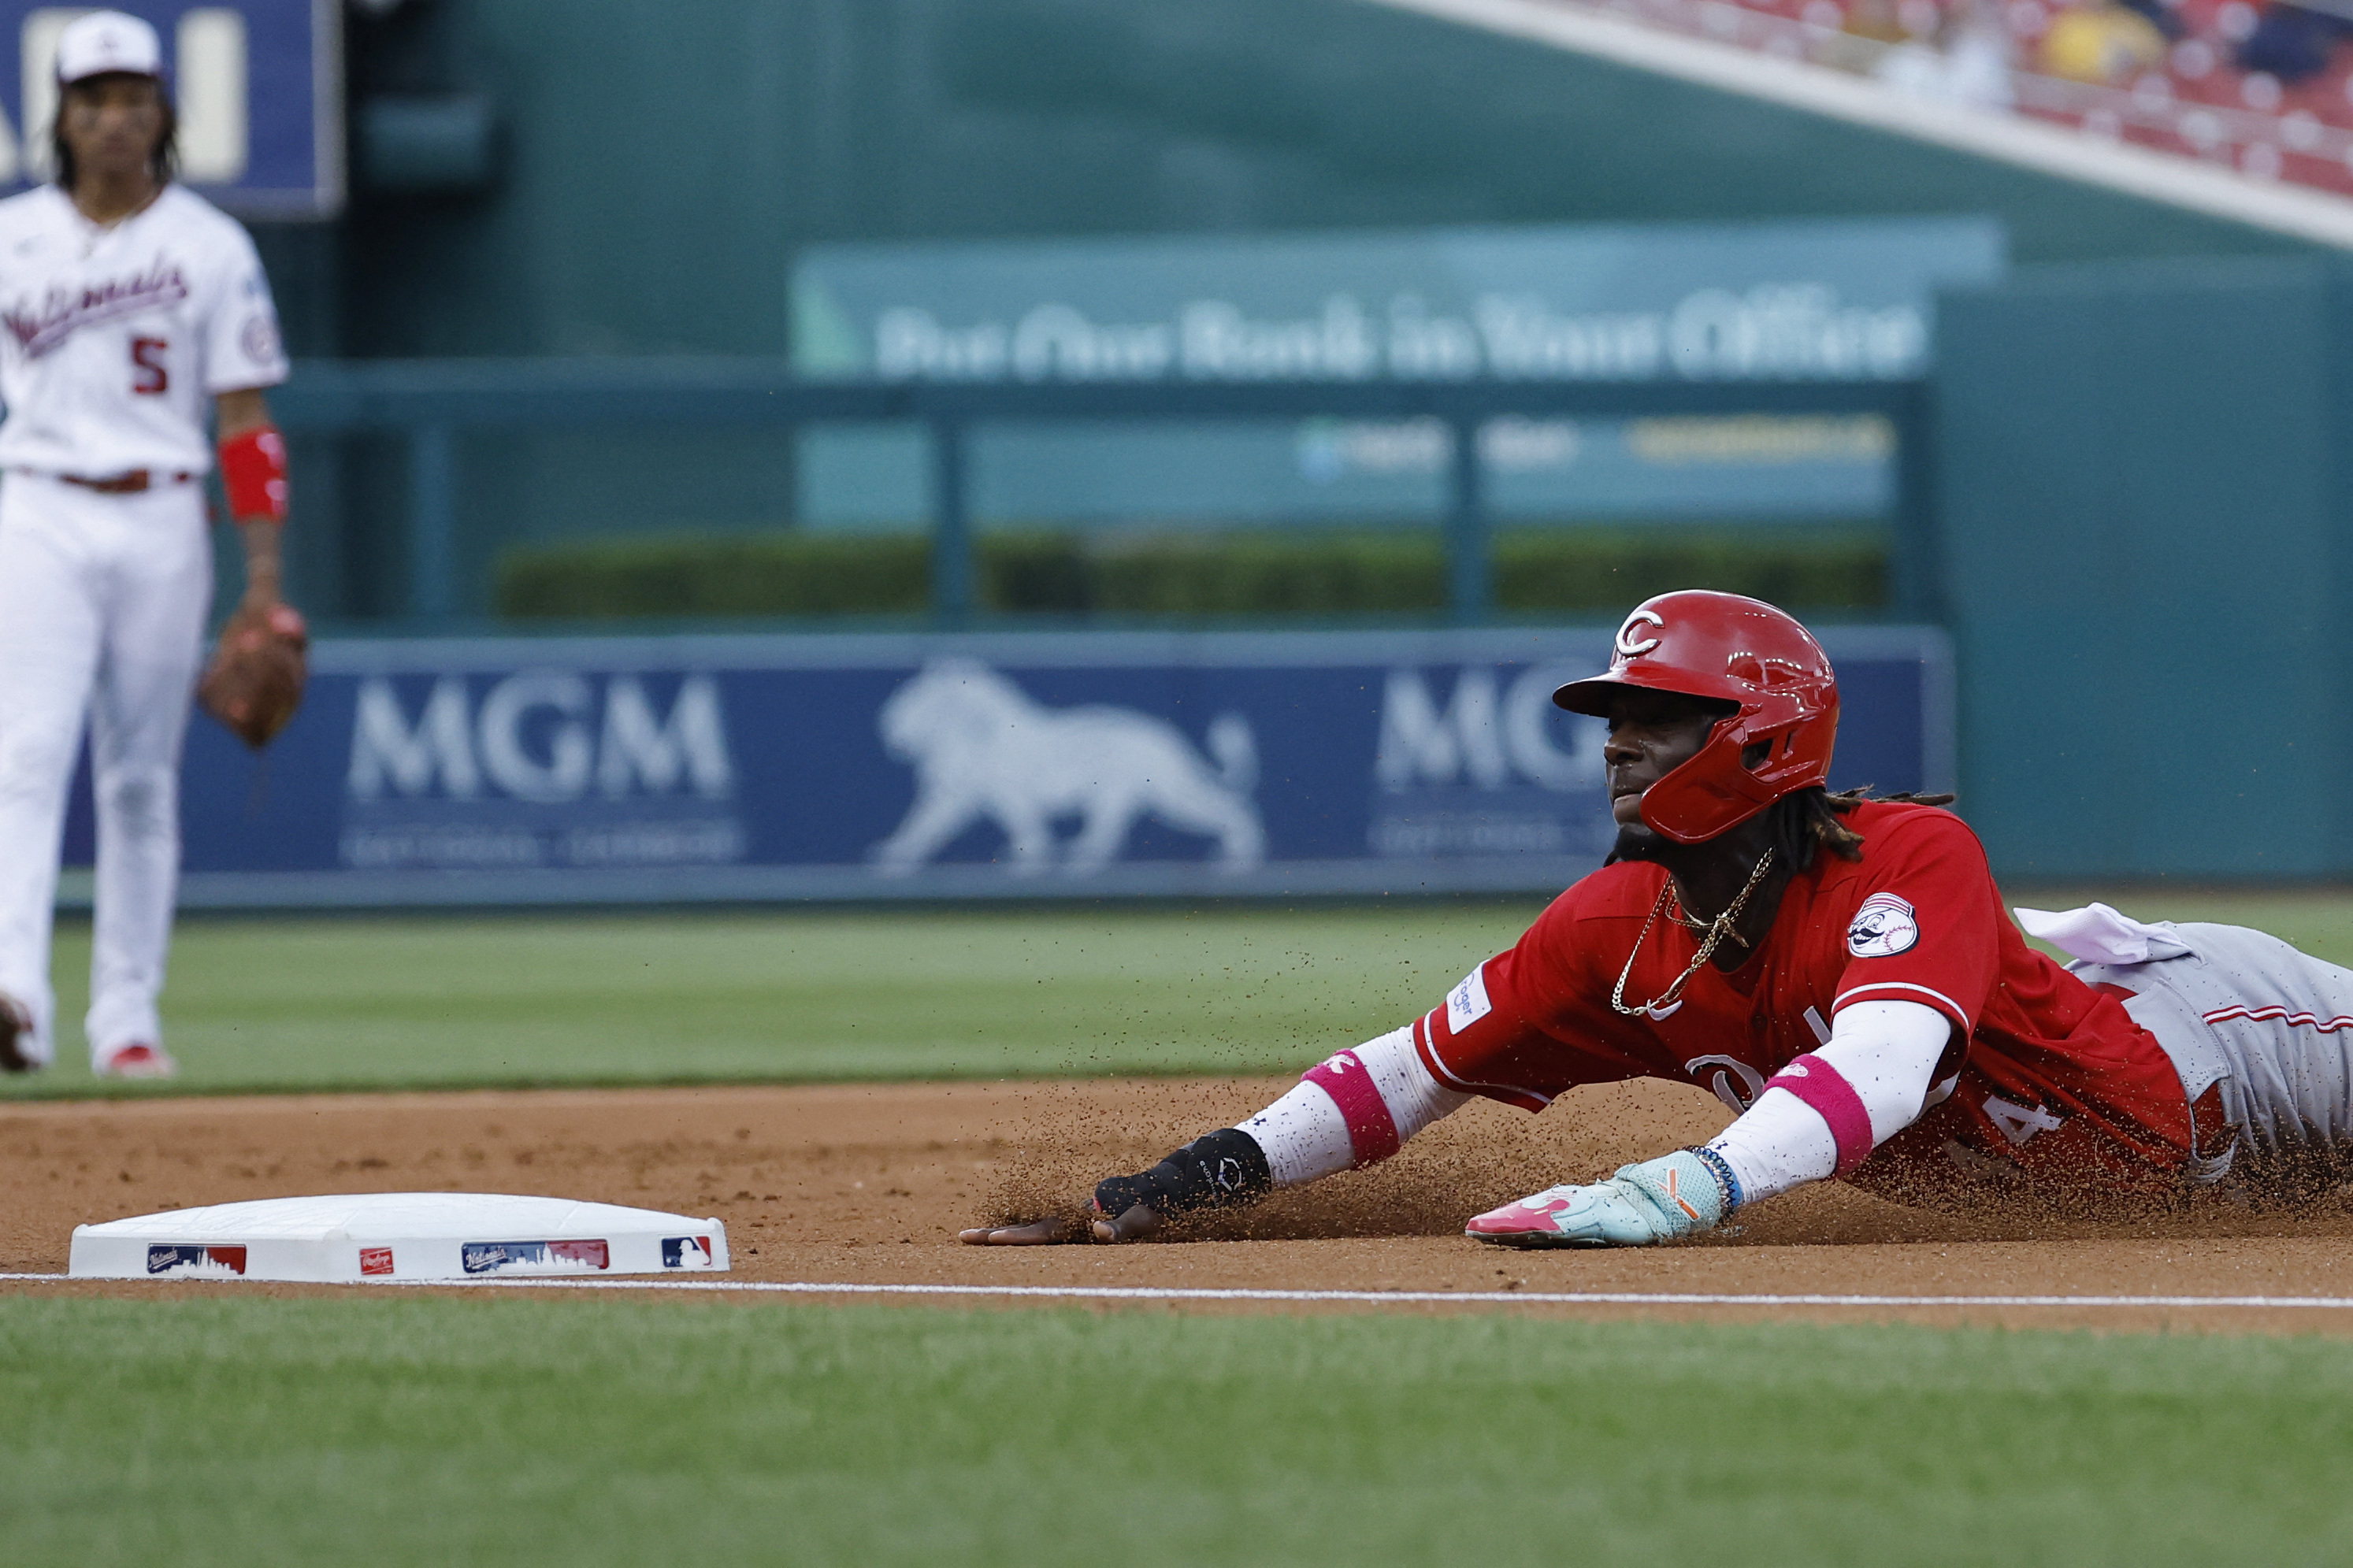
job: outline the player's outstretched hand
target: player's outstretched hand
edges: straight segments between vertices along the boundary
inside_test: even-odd
[[[1121,1242],[1148,1238],[1160,1229],[1165,1218],[1255,1202],[1273,1185],[1264,1152],[1248,1133],[1229,1127],[1208,1134],[1179,1149],[1145,1172],[1100,1182],[1085,1208],[1068,1215],[1001,1226],[960,1231],[960,1239],[968,1245],[1050,1245],[1080,1241]]]
[[[1085,1241],[1116,1242],[1145,1239],[1159,1228],[1160,1217],[1145,1205],[1134,1205],[1113,1219],[1090,1208],[1086,1213],[1002,1226],[968,1228],[958,1233],[960,1240],[968,1245],[995,1246],[1055,1245]]]

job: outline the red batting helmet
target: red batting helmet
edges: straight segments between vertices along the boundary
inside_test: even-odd
[[[1611,667],[1602,675],[1562,685],[1554,694],[1555,704],[1572,712],[1606,717],[1614,689],[1628,686],[1734,703],[1739,711],[1718,722],[1699,752],[1651,786],[1641,798],[1641,818],[1652,830],[1678,844],[1694,844],[1716,837],[1798,790],[1825,784],[1835,740],[1839,704],[1835,673],[1818,643],[1798,621],[1772,605],[1739,595],[1708,591],[1682,591],[1652,597],[1633,611],[1617,633]],[[1769,748],[1752,769],[1742,761],[1746,749],[1766,742]]]

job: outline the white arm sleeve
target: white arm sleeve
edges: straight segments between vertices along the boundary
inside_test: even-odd
[[[1357,1161],[1345,1119],[1330,1094],[1316,1083],[1303,1081],[1261,1112],[1240,1124],[1266,1154],[1272,1180],[1278,1187],[1295,1185],[1351,1168]],[[1413,1046],[1410,1026],[1355,1047],[1354,1054],[1372,1080],[1393,1122],[1399,1145],[1472,1097],[1446,1089],[1430,1075]]]
[[[1945,1014],[1922,1003],[1864,1000],[1837,1013],[1831,1040],[1813,1054],[1835,1068],[1860,1098],[1868,1114],[1873,1148],[1906,1127],[1922,1114],[1935,1069],[1950,1039],[1954,1026]],[[1839,1152],[1831,1128],[1819,1112],[1785,1089],[1768,1088],[1754,1106],[1708,1145],[1728,1163],[1741,1183],[1743,1202],[1754,1202],[1834,1174]]]

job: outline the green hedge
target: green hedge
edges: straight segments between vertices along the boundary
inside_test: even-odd
[[[1739,593],[1795,610],[1870,611],[1883,606],[1887,595],[1887,547],[1883,536],[1851,532],[1778,537],[1769,533],[1691,534],[1514,530],[1499,532],[1494,544],[1494,595],[1498,609],[1512,612],[1585,610],[1612,616],[1656,594],[1690,586]]]
[[[1189,617],[1427,614],[1445,605],[1444,546],[1434,531],[1398,531],[1372,534],[1264,533],[1131,538],[1046,534],[985,535],[976,545],[980,603],[996,612]],[[729,538],[681,535],[515,550],[501,558],[496,584],[499,613],[520,620],[919,615],[928,605],[929,542],[917,535],[830,536],[787,533]],[[1796,609],[1869,611],[1885,601],[1886,548],[1877,536],[1852,531],[1808,532],[1508,529],[1494,537],[1495,604],[1506,614],[1612,613],[1660,591],[1698,585],[1744,593]]]
[[[499,563],[495,599],[500,615],[521,619],[594,619],[651,616],[776,616],[921,612],[928,603],[928,541],[919,536],[836,537],[786,534],[734,538],[670,535],[509,551]]]

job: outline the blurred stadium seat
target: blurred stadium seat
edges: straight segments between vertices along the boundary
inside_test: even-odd
[[[2078,129],[2089,137],[2126,142],[2235,169],[2247,176],[2353,194],[2353,1],[2143,0],[1556,0],[1563,7],[1636,20],[1648,26],[1876,78],[1893,89],[1990,110],[2007,110]]]

